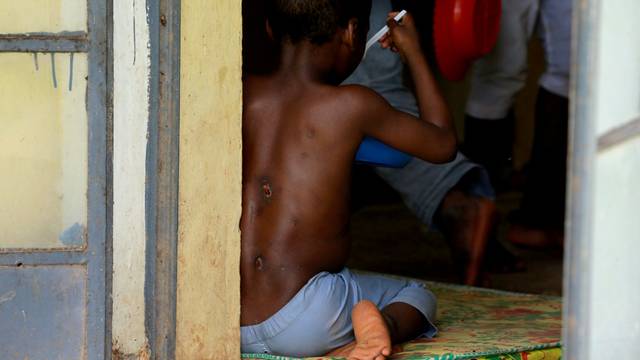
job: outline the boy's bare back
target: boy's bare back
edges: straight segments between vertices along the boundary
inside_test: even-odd
[[[254,324],[263,321],[279,309],[314,275],[323,271],[336,272],[341,270],[348,257],[349,243],[347,235],[349,215],[348,205],[351,168],[354,154],[362,139],[358,133],[345,99],[350,90],[331,86],[287,81],[277,78],[251,78],[246,81],[243,127],[244,155],[242,238],[243,315],[242,324]]]
[[[319,46],[309,42],[285,43],[282,48],[280,69],[268,76],[245,78],[243,129],[243,194],[241,276],[242,326],[260,324],[281,309],[315,275],[321,272],[339,272],[347,261],[350,244],[347,234],[349,217],[349,191],[352,166],[357,149],[365,135],[375,137],[399,149],[432,162],[448,162],[455,153],[455,138],[448,113],[419,47],[419,43],[411,17],[407,15],[405,27],[389,23],[394,33],[393,41],[412,70],[423,118],[419,119],[394,109],[382,98],[370,90],[359,86],[336,86],[353,71],[363,52],[363,39],[355,41],[353,29],[341,30],[331,39]],[[383,40],[383,46],[391,46],[391,37]]]

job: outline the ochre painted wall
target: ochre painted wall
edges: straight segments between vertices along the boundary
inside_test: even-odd
[[[239,260],[240,256],[241,175],[242,170],[241,145],[242,86],[241,81],[241,0],[190,0],[182,2],[181,49],[179,222],[177,313],[177,359],[238,359],[240,352],[239,338],[240,292]]]

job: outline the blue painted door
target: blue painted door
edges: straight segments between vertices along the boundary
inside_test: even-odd
[[[66,0],[50,1],[2,1],[0,11],[0,359],[102,359],[108,356],[111,347],[108,339],[108,255],[110,246],[108,201],[111,185],[109,180],[109,103],[108,1],[86,0]]]

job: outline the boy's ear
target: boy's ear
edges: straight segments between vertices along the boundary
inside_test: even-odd
[[[347,26],[343,34],[343,42],[353,50],[355,50],[356,46],[356,42],[360,40],[358,39],[359,33],[359,21],[355,18],[351,18],[348,22]]]

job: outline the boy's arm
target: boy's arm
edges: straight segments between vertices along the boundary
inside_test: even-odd
[[[449,111],[443,97],[429,68],[424,54],[421,49],[419,37],[413,18],[410,14],[406,15],[401,24],[396,23],[393,18],[397,13],[391,13],[386,23],[390,29],[390,33],[381,39],[382,48],[390,48],[394,51],[399,52],[404,62],[409,68],[414,82],[416,99],[417,98],[422,120],[432,122],[440,127],[449,127],[454,130]]]
[[[363,88],[354,90],[359,98],[358,103],[362,104],[360,114],[364,120],[363,127],[364,133],[380,140],[398,149],[431,162],[438,163],[450,161],[455,157],[457,145],[454,127],[447,107],[420,47],[418,34],[415,28],[412,17],[408,14],[404,18],[401,25],[391,19],[396,15],[392,13],[388,22],[390,34],[381,40],[382,46],[399,52],[411,72],[415,86],[415,90],[420,112],[420,120],[411,115],[397,110],[392,107],[381,97],[374,92]]]

